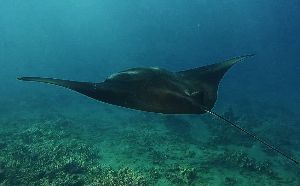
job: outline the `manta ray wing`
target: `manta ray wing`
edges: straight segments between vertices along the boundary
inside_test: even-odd
[[[191,87],[193,96],[197,103],[205,106],[208,110],[212,109],[217,99],[217,93],[219,84],[224,75],[233,65],[250,57],[254,56],[254,54],[232,58],[223,62],[192,69],[184,71],[177,72],[178,75],[185,79],[187,84]]]

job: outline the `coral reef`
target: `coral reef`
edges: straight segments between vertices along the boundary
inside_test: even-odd
[[[196,169],[192,167],[182,166],[176,166],[172,168],[171,168],[164,173],[167,175],[165,175],[173,184],[182,185],[192,185],[195,181],[197,178],[197,171]]]
[[[198,180],[201,176],[200,174],[203,172],[199,171],[201,170],[196,168],[189,165],[168,165],[164,168],[152,168],[148,170],[149,174],[149,180],[154,180],[151,182],[155,182],[158,180],[162,178],[166,178],[172,185],[195,185],[199,184],[199,180]]]
[[[93,151],[92,147],[85,143],[77,137],[58,128],[60,121],[54,122],[45,122],[37,123],[23,131],[12,135],[1,142],[0,161],[0,184],[9,185],[96,185],[147,185],[143,176],[133,170],[126,167],[115,170],[111,168],[104,168],[100,164],[101,157]]]
[[[111,168],[107,167],[100,167],[96,169],[93,170],[95,170],[93,174],[96,178],[88,185],[92,185],[99,186],[97,185],[106,186],[126,186],[130,185],[137,186],[144,186],[148,185],[146,178],[128,167],[125,167],[118,170],[115,170]]]
[[[299,168],[290,165],[278,160],[270,162],[264,161],[260,162],[247,154],[247,147],[243,147],[243,151],[233,151],[243,145],[245,141],[250,141],[248,145],[252,146],[252,142],[249,138],[240,136],[238,131],[215,121],[210,117],[206,120],[204,115],[203,121],[209,123],[207,135],[201,131],[193,131],[190,125],[185,128],[166,128],[165,122],[170,122],[170,127],[178,122],[194,121],[201,123],[197,117],[188,121],[188,117],[179,118],[173,118],[166,120],[165,116],[159,117],[148,117],[144,113],[142,119],[130,116],[131,120],[124,119],[121,126],[119,121],[113,123],[114,119],[107,117],[109,121],[104,120],[100,113],[96,113],[98,122],[94,119],[78,118],[68,119],[61,117],[49,117],[45,116],[39,120],[26,119],[10,121],[11,123],[0,123],[0,185],[101,185],[105,186],[146,185],[225,185],[232,186],[247,183],[254,185],[299,185]],[[205,137],[210,140],[210,144],[205,141],[195,144],[195,140],[190,140],[191,131],[195,137],[201,138]],[[231,109],[224,115],[234,120],[239,120]],[[250,125],[250,120],[243,120],[244,125]],[[183,129],[183,136],[177,135]],[[213,132],[216,139],[211,138]],[[284,167],[279,171],[278,167]]]
[[[226,151],[217,155],[213,158],[208,161],[215,166],[221,166],[227,168],[231,168],[235,169],[238,168],[243,172],[253,172],[260,175],[266,175],[272,178],[278,178],[278,176],[276,172],[272,169],[272,165],[270,162],[266,161],[262,162],[258,162],[254,159],[249,157],[246,153],[241,151],[239,152]]]

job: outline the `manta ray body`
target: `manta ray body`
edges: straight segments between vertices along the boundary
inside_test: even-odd
[[[216,102],[219,83],[224,75],[233,65],[254,55],[246,55],[237,57],[218,63],[188,70],[176,72],[172,72],[164,69],[152,67],[148,68],[134,68],[126,70],[113,74],[102,82],[95,83],[89,82],[81,82],[57,79],[53,78],[31,77],[25,77],[17,78],[20,80],[41,82],[61,86],[83,94],[99,101],[128,108],[149,112],[168,114],[200,114],[209,113],[221,119],[227,123],[233,126],[294,162],[298,163],[296,160],[280,151],[279,149],[261,139],[220,115],[211,110]]]

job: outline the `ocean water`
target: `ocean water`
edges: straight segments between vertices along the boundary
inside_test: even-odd
[[[185,1],[177,0],[153,1],[141,0],[67,0],[63,1],[17,0],[0,0],[0,181],[0,185],[195,185],[300,185],[300,167],[291,162],[223,122],[210,115],[168,115],[149,113],[127,109],[102,103],[63,88],[43,84],[18,81],[16,78],[22,76],[40,76],[83,81],[100,82],[113,73],[133,67],[159,67],[174,71],[179,71],[215,63],[237,56],[255,53],[254,57],[236,65],[226,74],[220,84],[217,102],[213,110],[261,137],[296,159],[300,161],[300,34],[300,2],[296,0],[195,0]]]

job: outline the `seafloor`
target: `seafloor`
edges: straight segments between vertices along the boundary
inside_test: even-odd
[[[284,185],[293,186],[300,185],[300,170],[297,166],[232,128],[208,115],[196,116],[177,116],[148,113],[124,109],[92,101],[81,107],[80,103],[69,103],[65,106],[35,102],[30,105],[25,101],[16,105],[5,103],[6,107],[2,107],[0,113],[0,185],[113,185],[117,186],[126,185],[235,185]],[[258,112],[256,108],[247,106],[233,105],[235,106],[217,110],[229,119],[282,147],[285,152],[299,158],[300,154],[300,140],[297,136],[300,131],[298,125],[300,118],[294,112],[285,108],[271,107]]]

